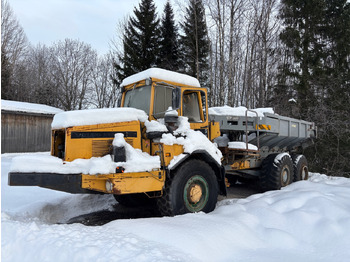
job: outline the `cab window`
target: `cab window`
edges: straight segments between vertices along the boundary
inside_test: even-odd
[[[142,86],[140,87],[131,89],[125,94],[124,105],[122,106],[127,107],[131,107],[142,110],[149,114],[150,104],[151,90],[151,86]]]
[[[198,93],[196,90],[195,92],[191,91],[185,91],[183,95],[183,116],[189,117],[188,118],[190,123],[191,122],[202,122],[200,109],[199,102]]]
[[[172,102],[172,90],[174,90],[170,87],[160,85],[156,85],[155,88],[154,102],[153,109],[153,116],[156,118],[164,118],[165,113],[170,106],[171,108]]]

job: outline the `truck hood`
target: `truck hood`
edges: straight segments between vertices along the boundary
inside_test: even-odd
[[[56,114],[51,125],[52,129],[57,129],[66,128],[74,126],[92,125],[99,124],[114,123],[118,122],[139,121],[144,122],[148,119],[148,115],[142,110],[137,109],[133,108],[106,108],[104,109],[95,109],[81,110],[69,111]]]

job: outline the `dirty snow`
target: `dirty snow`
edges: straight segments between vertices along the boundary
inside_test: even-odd
[[[142,110],[137,109],[133,108],[105,108],[103,109],[97,109],[79,110],[63,112],[55,115],[51,127],[55,129],[65,128],[75,126],[90,125],[111,123],[131,121],[140,121],[145,122],[148,118],[147,114]]]
[[[14,101],[6,100],[1,99],[1,109],[3,110],[21,112],[26,112],[44,114],[56,114],[64,111],[61,109],[45,105],[32,103]]]
[[[176,83],[189,86],[200,87],[199,81],[196,78],[183,74],[172,71],[167,70],[158,68],[151,68],[146,70],[128,77],[123,80],[120,86],[126,86],[134,83],[140,81],[144,80],[148,78],[154,78],[162,80]]]
[[[235,107],[225,106],[227,105],[220,107],[213,107],[209,108],[209,115],[224,115],[241,116],[245,116],[247,109],[247,108],[243,106]],[[259,117],[263,117],[265,113],[269,113],[274,114],[274,112],[273,108],[258,108],[254,109],[250,109],[257,113]],[[247,116],[251,117],[255,117],[257,115],[249,110]]]
[[[14,154],[3,154],[2,158],[1,187],[1,223],[2,235],[1,244],[2,250],[1,257],[2,261],[10,262],[55,261],[153,261],[230,261],[243,262],[304,261],[327,262],[332,261],[343,262],[348,261],[350,254],[350,179],[330,177],[318,174],[310,174],[309,180],[297,182],[280,190],[253,195],[245,199],[226,199],[219,201],[215,210],[208,214],[201,213],[184,215],[173,217],[116,220],[101,226],[90,227],[79,224],[64,224],[72,217],[101,210],[113,210],[114,198],[109,195],[75,195],[34,187],[8,187],[7,176]],[[48,154],[36,153],[40,157]]]

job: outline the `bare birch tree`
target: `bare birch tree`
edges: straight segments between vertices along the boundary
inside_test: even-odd
[[[96,51],[92,50],[91,46],[77,40],[65,39],[66,40],[55,43],[51,50],[53,57],[52,73],[54,78],[57,89],[57,95],[61,108],[67,110],[82,109],[86,107],[88,103],[87,98],[87,92],[91,92],[91,77],[95,60],[97,55]]]
[[[1,3],[1,55],[2,65],[1,69],[2,75],[2,97],[6,99],[14,99],[18,96],[21,91],[20,87],[14,86],[14,82],[15,78],[14,75],[16,72],[21,72],[20,64],[20,60],[24,58],[27,46],[27,40],[26,36],[22,27],[15,16],[13,11],[9,4],[7,0],[2,0]]]

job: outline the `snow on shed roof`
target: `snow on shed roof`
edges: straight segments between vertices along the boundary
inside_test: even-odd
[[[45,105],[32,103],[6,100],[1,100],[1,109],[4,110],[18,112],[27,112],[31,113],[48,114],[54,114],[58,113],[63,112],[63,110],[53,107]]]
[[[126,78],[122,81],[121,86],[126,86],[136,82],[144,80],[148,78],[152,78],[161,79],[165,81],[173,82],[178,83],[184,85],[192,86],[196,87],[200,87],[199,81],[196,78],[183,74],[172,71],[167,70],[158,68],[151,68],[133,75]]]

